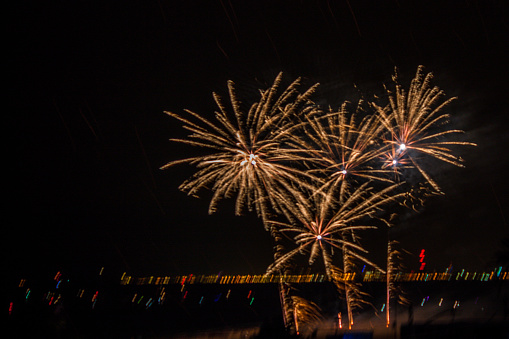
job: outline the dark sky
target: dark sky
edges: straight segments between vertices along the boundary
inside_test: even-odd
[[[228,78],[251,94],[253,88],[267,88],[279,71],[284,71],[286,83],[302,75],[306,84],[322,83],[316,101],[336,106],[345,99],[356,100],[360,94],[382,94],[382,82],[388,82],[396,65],[404,81],[411,79],[420,63],[435,74],[435,84],[459,99],[450,106],[451,127],[466,130],[464,138],[480,145],[459,150],[468,167],[461,169],[432,162],[427,165],[447,195],[428,202],[422,214],[404,213],[392,233],[416,258],[421,248],[426,248],[428,266],[441,271],[450,264],[478,269],[490,268],[501,239],[509,235],[507,156],[508,136],[507,51],[509,27],[507,6],[504,1],[303,1],[163,0],[155,1],[87,1],[19,2],[7,12],[7,75],[4,112],[5,186],[4,230],[9,270],[22,271],[50,268],[93,270],[105,267],[134,274],[262,273],[272,259],[272,240],[255,216],[235,217],[230,203],[223,203],[217,215],[207,216],[207,193],[199,200],[178,191],[178,185],[192,173],[192,167],[182,166],[163,171],[158,168],[169,161],[187,156],[192,150],[167,140],[186,135],[177,121],[163,114],[164,109],[179,112],[186,108],[210,117],[215,109],[212,91],[225,95]],[[382,245],[371,254],[383,266],[384,233],[365,234],[366,242]]]

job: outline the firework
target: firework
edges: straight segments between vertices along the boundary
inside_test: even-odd
[[[341,205],[336,204],[331,190],[328,195],[321,192],[310,196],[312,204],[299,204],[289,209],[293,214],[296,222],[292,224],[276,221],[270,221],[271,226],[278,229],[281,234],[293,234],[293,240],[297,247],[276,257],[274,263],[267,268],[266,275],[272,274],[284,268],[296,255],[309,253],[308,262],[311,266],[318,257],[322,257],[326,275],[329,279],[340,291],[344,290],[348,308],[349,328],[353,325],[353,310],[361,306],[364,302],[365,293],[361,293],[359,283],[339,278],[350,272],[353,260],[357,259],[383,272],[377,265],[365,257],[366,251],[359,243],[353,232],[377,227],[364,221],[375,218],[376,213],[389,203],[403,197],[403,193],[394,193],[401,184],[394,184],[379,191],[375,190],[370,186],[371,182],[366,182],[350,192],[348,196]],[[333,264],[332,256],[334,248],[339,249],[343,256],[344,271],[342,271]]]
[[[187,110],[189,118],[170,112],[166,113],[184,123],[184,128],[192,132],[187,139],[171,139],[175,141],[211,150],[210,154],[170,162],[161,168],[164,169],[179,163],[189,163],[199,170],[181,185],[180,189],[194,196],[203,188],[209,188],[214,192],[209,206],[209,213],[213,213],[221,199],[236,196],[235,214],[240,215],[246,209],[255,210],[268,230],[267,222],[270,211],[287,214],[287,210],[281,202],[289,203],[295,199],[305,201],[299,186],[308,186],[307,179],[308,175],[290,164],[292,157],[284,148],[287,131],[296,118],[309,107],[309,98],[317,86],[313,86],[303,93],[298,92],[300,79],[296,80],[279,95],[278,91],[282,76],[280,72],[270,89],[260,91],[261,97],[259,101],[252,104],[246,113],[243,109],[243,105],[236,96],[233,82],[228,82],[229,93],[233,114],[228,111],[217,94],[213,95],[219,109],[215,114],[216,121],[212,122],[197,113]],[[293,328],[292,305],[285,285],[280,283],[280,294],[285,323],[288,328]],[[271,234],[276,243],[274,255],[275,261],[279,258],[282,248],[278,229],[270,228]]]
[[[476,145],[470,142],[454,141],[444,141],[443,138],[451,134],[462,133],[461,130],[445,130],[434,131],[437,127],[447,122],[449,115],[441,113],[442,109],[457,98],[444,99],[445,93],[436,86],[431,87],[432,73],[423,74],[423,67],[420,65],[407,93],[398,82],[397,73],[392,77],[395,84],[395,93],[386,87],[389,103],[384,108],[373,102],[371,102],[379,118],[380,123],[388,130],[388,136],[385,141],[390,148],[385,166],[394,168],[406,158],[421,174],[425,179],[436,191],[440,193],[440,188],[430,176],[417,161],[416,155],[424,154],[457,166],[463,167],[462,159],[452,154],[449,147],[453,145]]]
[[[309,252],[309,265],[313,264],[319,255],[322,255],[327,276],[332,280],[334,276],[330,250],[336,248],[343,250],[344,246],[348,246],[348,253],[353,256],[372,266],[377,267],[376,265],[358,252],[368,253],[365,249],[353,241],[349,241],[341,235],[353,231],[376,228],[376,226],[364,224],[365,219],[373,218],[377,211],[381,210],[382,206],[401,197],[404,193],[393,193],[400,184],[394,184],[377,192],[369,186],[370,182],[366,182],[350,193],[341,206],[335,204],[331,194],[315,194],[310,198],[314,201],[310,204],[298,204],[289,210],[293,213],[296,224],[274,221],[269,222],[285,234],[294,234],[293,239],[297,247],[279,257],[268,269],[266,274],[270,274],[279,269],[294,256],[300,253]]]
[[[346,101],[337,112],[330,109],[327,113],[318,108],[309,111],[304,122],[294,127],[295,133],[291,133],[291,141],[299,161],[306,163],[309,168],[309,172],[321,177],[323,184],[320,191],[329,191],[333,186],[338,193],[338,203],[343,203],[354,181],[357,183],[361,180],[376,180],[392,182],[384,176],[391,170],[374,168],[373,163],[384,154],[384,149],[379,146],[379,140],[384,128],[380,125],[375,116],[365,116],[362,108],[364,103],[360,100],[354,113],[350,112],[350,104]]]
[[[386,88],[389,103],[383,107],[372,101],[368,107],[374,109],[374,114],[366,114],[364,101],[358,102],[353,112],[350,103],[346,102],[337,110],[325,110],[309,101],[318,84],[299,92],[300,78],[280,92],[282,73],[277,76],[272,86],[265,90],[260,90],[260,99],[249,106],[242,103],[236,95],[234,82],[228,81],[229,101],[228,109],[217,94],[212,94],[219,109],[211,120],[190,110],[185,110],[186,115],[164,112],[183,123],[183,128],[191,132],[187,138],[170,140],[205,149],[207,154],[168,162],[162,169],[179,164],[186,163],[196,167],[197,171],[178,188],[194,197],[205,188],[213,191],[208,213],[215,212],[221,199],[235,198],[235,214],[240,215],[246,210],[256,211],[276,243],[273,262],[266,271],[267,275],[277,272],[281,275],[288,273],[291,260],[299,254],[307,255],[309,266],[321,257],[327,277],[344,293],[348,309],[349,329],[353,324],[353,310],[365,302],[365,293],[361,292],[359,283],[339,277],[352,273],[354,260],[359,260],[385,273],[382,269],[366,257],[368,251],[359,244],[358,231],[377,228],[379,220],[390,226],[383,216],[390,202],[397,202],[416,211],[427,196],[441,193],[439,187],[419,162],[421,156],[429,156],[456,166],[463,166],[462,159],[454,155],[450,147],[458,145],[476,145],[469,142],[444,140],[463,131],[442,129],[449,116],[441,110],[456,98],[444,99],[444,92],[431,85],[432,73],[424,74],[423,68],[419,67],[407,93],[398,82],[397,74],[393,76],[395,91]],[[310,319],[315,321],[316,306],[291,294],[291,286],[281,280],[279,285],[285,323],[288,329],[301,327]],[[394,242],[389,242],[387,258],[387,326],[390,322],[389,303],[391,296],[397,294],[394,274],[397,269],[394,263],[400,253],[394,250]],[[424,182],[411,186],[399,180],[399,176],[414,168],[425,178]],[[342,270],[333,264],[334,249],[339,249],[343,265]],[[292,240],[294,247],[287,250],[281,243],[283,235]],[[399,292],[400,301],[404,299]]]
[[[191,195],[196,195],[202,188],[209,188],[214,192],[209,207],[209,213],[216,211],[218,202],[222,199],[237,195],[235,213],[240,216],[247,206],[250,211],[254,208],[260,217],[265,221],[271,207],[278,211],[282,200],[290,200],[302,195],[297,186],[306,184],[301,171],[285,163],[289,157],[282,146],[286,135],[285,131],[292,120],[309,102],[309,98],[315,90],[316,84],[303,93],[297,91],[301,79],[296,80],[279,95],[278,90],[283,74],[279,74],[270,88],[264,91],[260,90],[261,97],[259,101],[252,104],[247,112],[242,109],[243,105],[236,96],[233,81],[228,82],[229,94],[233,113],[228,112],[217,93],[213,95],[219,109],[215,114],[215,123],[190,110],[185,110],[189,118],[170,112],[164,112],[184,123],[184,128],[192,132],[187,139],[171,139],[171,140],[211,150],[209,154],[170,162],[161,168],[164,169],[180,163],[190,163],[198,169],[196,173],[182,184],[179,188]]]

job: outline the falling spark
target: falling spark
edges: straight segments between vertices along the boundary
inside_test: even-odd
[[[311,332],[315,324],[322,319],[320,307],[314,303],[302,297],[296,296],[292,296],[292,302],[294,306],[293,313],[294,320],[296,328],[297,335],[301,334],[305,336]]]

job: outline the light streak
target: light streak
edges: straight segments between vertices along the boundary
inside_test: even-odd
[[[154,299],[150,298],[145,305],[146,307],[147,310],[152,304],[153,302],[153,300]]]
[[[93,296],[91,301],[95,303],[96,299],[97,301],[99,291],[96,291],[94,295]]]

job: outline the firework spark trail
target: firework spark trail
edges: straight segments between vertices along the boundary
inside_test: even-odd
[[[292,302],[295,306],[294,307],[293,316],[295,320],[296,328],[296,334],[305,336],[311,333],[314,327],[323,319],[321,315],[321,311],[320,307],[316,304],[301,297],[297,296],[292,296]]]
[[[394,287],[393,272],[394,274],[394,258],[397,253],[393,248],[394,243],[396,242],[388,240],[387,247],[387,261],[386,284],[386,327],[389,327],[390,321],[390,302],[392,291]]]
[[[281,72],[270,88],[264,91],[260,90],[261,97],[259,101],[251,105],[247,113],[242,110],[242,104],[236,96],[233,81],[228,82],[229,95],[234,117],[227,110],[220,97],[214,93],[214,98],[219,109],[215,114],[216,122],[212,122],[198,114],[189,110],[185,110],[189,118],[170,112],[164,113],[183,122],[184,128],[192,132],[187,139],[170,139],[174,141],[212,150],[211,154],[173,161],[161,167],[161,170],[180,163],[189,163],[196,166],[197,171],[178,188],[190,195],[197,195],[202,188],[209,188],[214,192],[209,207],[209,213],[216,212],[218,201],[237,195],[235,214],[241,215],[245,208],[254,209],[263,220],[267,220],[270,208],[274,208],[277,212],[285,212],[279,208],[282,200],[304,199],[298,185],[309,185],[303,178],[307,176],[300,169],[284,164],[292,155],[287,153],[283,147],[286,127],[309,102],[309,98],[316,88],[316,84],[301,94],[297,89],[300,84],[300,79],[296,80],[278,96],[278,91],[282,78]]]
[[[397,73],[392,77],[395,84],[395,93],[385,87],[390,102],[384,108],[373,102],[371,104],[378,116],[381,124],[387,129],[389,136],[385,141],[389,147],[396,149],[397,157],[394,161],[407,158],[436,191],[440,192],[439,186],[421,166],[413,154],[425,154],[453,165],[463,167],[462,159],[452,154],[449,146],[456,145],[466,145],[475,146],[475,143],[456,141],[441,141],[442,138],[455,133],[462,133],[462,130],[447,130],[433,133],[432,129],[446,123],[450,115],[441,113],[442,109],[456,98],[455,97],[443,100],[445,93],[436,86],[431,87],[432,73],[423,74],[423,66],[419,66],[416,74],[410,85],[407,93],[398,82]]]
[[[344,279],[342,288],[344,291],[344,295],[347,307],[348,325],[350,330],[354,323],[353,315],[355,311],[361,308],[366,304],[370,304],[365,300],[368,294],[361,291],[361,284],[353,279]],[[343,264],[343,272],[345,275],[354,274],[354,269],[355,265],[354,262],[356,258],[355,251],[348,246],[346,241],[342,248]],[[345,241],[350,237],[355,238],[354,232],[343,232],[342,236]],[[382,272],[384,271],[371,262],[371,266],[372,266]]]
[[[402,252],[396,249],[396,246],[399,242],[395,240],[388,240],[387,245],[387,262],[386,285],[386,326],[389,327],[390,321],[390,301],[395,298],[397,299],[397,303],[403,305],[409,305],[409,300],[404,296],[404,292],[402,288],[398,283],[396,279],[399,272],[402,272],[404,268],[402,264]]]

